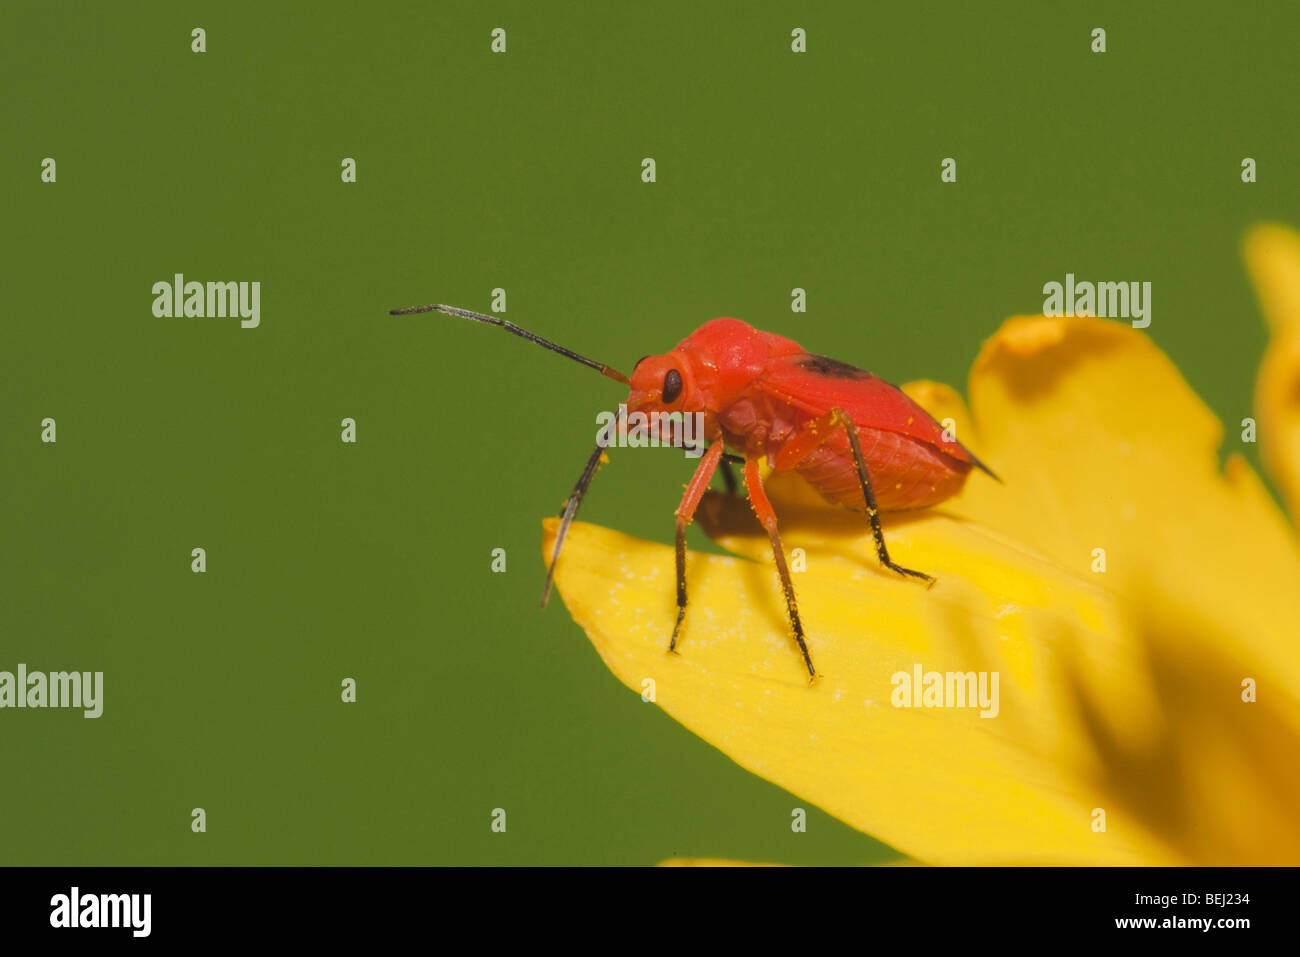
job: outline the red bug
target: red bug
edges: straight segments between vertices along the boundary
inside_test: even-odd
[[[729,489],[736,487],[727,460],[743,461],[745,486],[755,513],[768,533],[796,641],[811,678],[817,677],[807,646],[774,510],[762,486],[759,464],[764,457],[776,471],[794,470],[828,501],[866,514],[880,562],[900,575],[933,584],[933,577],[893,562],[882,534],[879,512],[928,507],[951,497],[961,490],[972,467],[998,477],[901,390],[868,372],[839,361],[808,352],[793,340],[758,330],[735,318],[718,318],[705,323],[667,354],[645,357],[636,363],[631,378],[607,365],[590,360],[498,317],[439,304],[392,310],[391,314],[438,312],[495,325],[592,368],[631,388],[626,407],[632,413],[702,413],[708,450],[703,454],[676,512],[676,577],[678,610],[668,649],[674,652],[687,606],[685,531],[715,471],[721,464]],[[605,451],[599,443],[565,504],[541,601],[545,606],[565,536]]]

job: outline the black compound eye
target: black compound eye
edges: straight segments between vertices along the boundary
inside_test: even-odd
[[[676,369],[668,369],[668,375],[663,377],[663,396],[664,404],[673,404],[681,394],[681,373],[676,371]]]
[[[670,369],[665,376],[662,399],[665,404],[670,404],[675,401],[680,396],[683,389],[683,380],[680,373],[675,369]]]

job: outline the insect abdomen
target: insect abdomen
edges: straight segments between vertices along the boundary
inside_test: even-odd
[[[879,508],[888,511],[922,508],[944,501],[961,491],[971,466],[920,440],[893,432],[859,427],[858,436]],[[840,434],[812,452],[795,466],[795,470],[829,502],[861,511],[865,509],[861,487],[847,438]]]

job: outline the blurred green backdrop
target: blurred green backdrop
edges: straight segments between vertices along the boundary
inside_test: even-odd
[[[1260,218],[1300,223],[1296,4],[956,4],[727,4],[319,3],[303,8],[261,3],[10,5],[2,33],[7,308],[0,351],[0,670],[104,670],[104,717],[56,711],[0,711],[0,864],[653,863],[674,854],[849,864],[895,859],[893,850],[814,811],[806,834],[791,834],[789,809],[803,802],[739,768],[615,682],[559,602],[539,611],[541,517],[557,512],[591,446],[596,412],[622,397],[616,385],[495,331],[445,318],[386,316],[390,307],[438,300],[486,310],[493,287],[507,289],[509,319],[624,369],[717,315],[734,315],[897,381],[927,376],[961,386],[979,344],[1008,315],[1040,309],[1043,283],[1064,278],[1152,281],[1152,335],[1227,423],[1249,414],[1255,367],[1266,336],[1238,256],[1243,229]],[[592,490],[582,517],[667,543],[688,462],[666,451],[615,456]],[[262,326],[243,331],[236,320],[153,318],[151,285],[178,272],[197,280],[260,280]],[[342,677],[358,679],[358,703],[339,703]],[[958,182],[940,184],[940,159],[957,158]],[[1239,181],[1243,156],[1258,160],[1258,184]],[[508,573],[489,572],[492,548],[508,549]],[[206,808],[208,833],[190,833],[191,808]],[[190,550],[207,548],[208,573],[190,572]],[[44,417],[58,420],[58,444],[39,442]],[[507,29],[508,53],[489,52],[492,28]],[[808,290],[808,314],[790,312],[794,286]],[[358,421],[357,445],[338,438],[345,415]],[[1092,54],[1090,30],[1105,27],[1109,52]],[[790,52],[792,28],[807,30],[808,53]],[[358,182],[340,182],[342,158],[357,159]],[[57,183],[40,182],[42,158],[57,159]],[[509,813],[506,835],[489,830],[494,807]],[[207,53],[191,53],[192,28],[206,29]],[[645,156],[656,158],[658,182],[640,182]]]

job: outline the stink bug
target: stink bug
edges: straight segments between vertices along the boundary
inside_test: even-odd
[[[897,574],[933,585],[933,577],[892,561],[881,530],[879,512],[929,507],[953,496],[962,488],[972,467],[998,477],[901,390],[868,372],[831,358],[809,353],[791,339],[761,331],[735,318],[718,318],[705,323],[667,354],[647,356],[636,363],[631,377],[549,341],[499,317],[439,304],[391,310],[393,315],[438,312],[497,326],[596,370],[631,389],[626,405],[630,413],[702,413],[707,447],[676,511],[676,564],[677,612],[668,647],[674,652],[687,607],[685,532],[715,471],[721,466],[729,489],[736,487],[729,463],[743,463],[745,485],[752,506],[769,537],[795,639],[811,679],[817,677],[807,646],[774,510],[762,486],[759,464],[764,457],[776,471],[794,470],[830,503],[865,513],[881,563]],[[565,536],[605,451],[603,442],[594,450],[564,507],[543,591],[542,606],[546,604]]]

